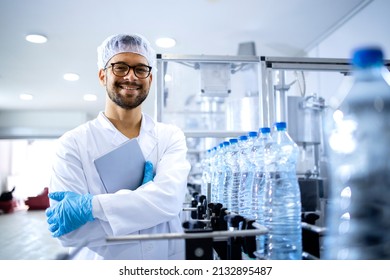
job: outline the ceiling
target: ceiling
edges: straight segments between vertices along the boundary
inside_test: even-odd
[[[371,1],[363,0],[188,0],[145,0],[141,1],[125,0],[68,0],[64,1],[48,0],[1,0],[0,5],[0,62],[0,111],[13,110],[75,111],[88,113],[93,116],[104,107],[105,93],[97,81],[96,47],[108,36],[117,33],[140,33],[150,40],[158,53],[189,54],[236,55],[239,43],[252,41],[256,43],[256,55],[273,56],[301,56]],[[178,42],[173,49],[162,49],[155,46],[155,38],[170,36]],[[44,34],[49,38],[46,44],[33,44],[26,41],[25,36],[30,33]],[[80,74],[80,79],[74,82],[64,81],[63,74],[69,72]],[[33,101],[19,101],[19,94],[27,93],[33,95]],[[83,101],[84,94],[96,94],[98,98],[95,102]],[[154,101],[148,99],[149,105]]]

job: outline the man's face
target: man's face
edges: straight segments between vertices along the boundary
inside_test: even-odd
[[[119,77],[114,74],[112,67],[109,67],[105,70],[100,69],[99,75],[100,83],[104,86],[111,101],[120,107],[127,110],[133,109],[139,106],[146,98],[149,92],[152,80],[152,73],[147,78],[141,79],[134,74],[134,68],[130,69],[129,73],[123,77]],[[107,64],[107,66],[111,66],[111,63],[124,63],[130,66],[143,65],[148,65],[146,58],[140,55],[132,53],[121,53],[114,56]]]

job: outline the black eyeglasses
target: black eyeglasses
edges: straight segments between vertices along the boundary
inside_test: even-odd
[[[104,70],[105,70],[109,67],[112,67],[113,74],[119,77],[123,77],[129,74],[130,69],[133,69],[134,73],[137,78],[144,79],[148,77],[150,75],[152,68],[151,66],[143,65],[141,65],[131,66],[127,64],[122,62],[117,62],[119,63],[111,63],[111,66],[106,67]]]

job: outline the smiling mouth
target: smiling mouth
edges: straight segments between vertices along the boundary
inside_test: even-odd
[[[127,90],[139,90],[140,88],[141,87],[129,86],[120,86],[120,88]]]

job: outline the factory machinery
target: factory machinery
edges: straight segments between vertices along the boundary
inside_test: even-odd
[[[325,165],[327,159],[322,130],[322,122],[328,106],[323,98],[315,92],[327,92],[329,96],[335,96],[348,77],[350,70],[349,60],[343,59],[269,57],[250,55],[226,56],[197,56],[158,54],[157,59],[156,112],[158,121],[175,124],[183,130],[187,138],[188,158],[192,166],[188,181],[189,196],[183,210],[183,234],[164,234],[152,236],[116,237],[108,240],[112,242],[131,239],[182,238],[186,240],[186,259],[258,259],[256,252],[256,236],[268,233],[266,227],[230,211],[217,201],[210,201],[210,191],[201,194],[202,160],[207,150],[230,138],[236,138],[251,131],[258,131],[260,127],[272,127],[273,123],[283,121],[287,123],[288,131],[290,135],[300,148],[300,157],[297,167],[297,175],[301,191],[303,259],[321,259],[321,253],[323,249],[322,240],[326,232],[326,206],[328,202],[327,178]]]

